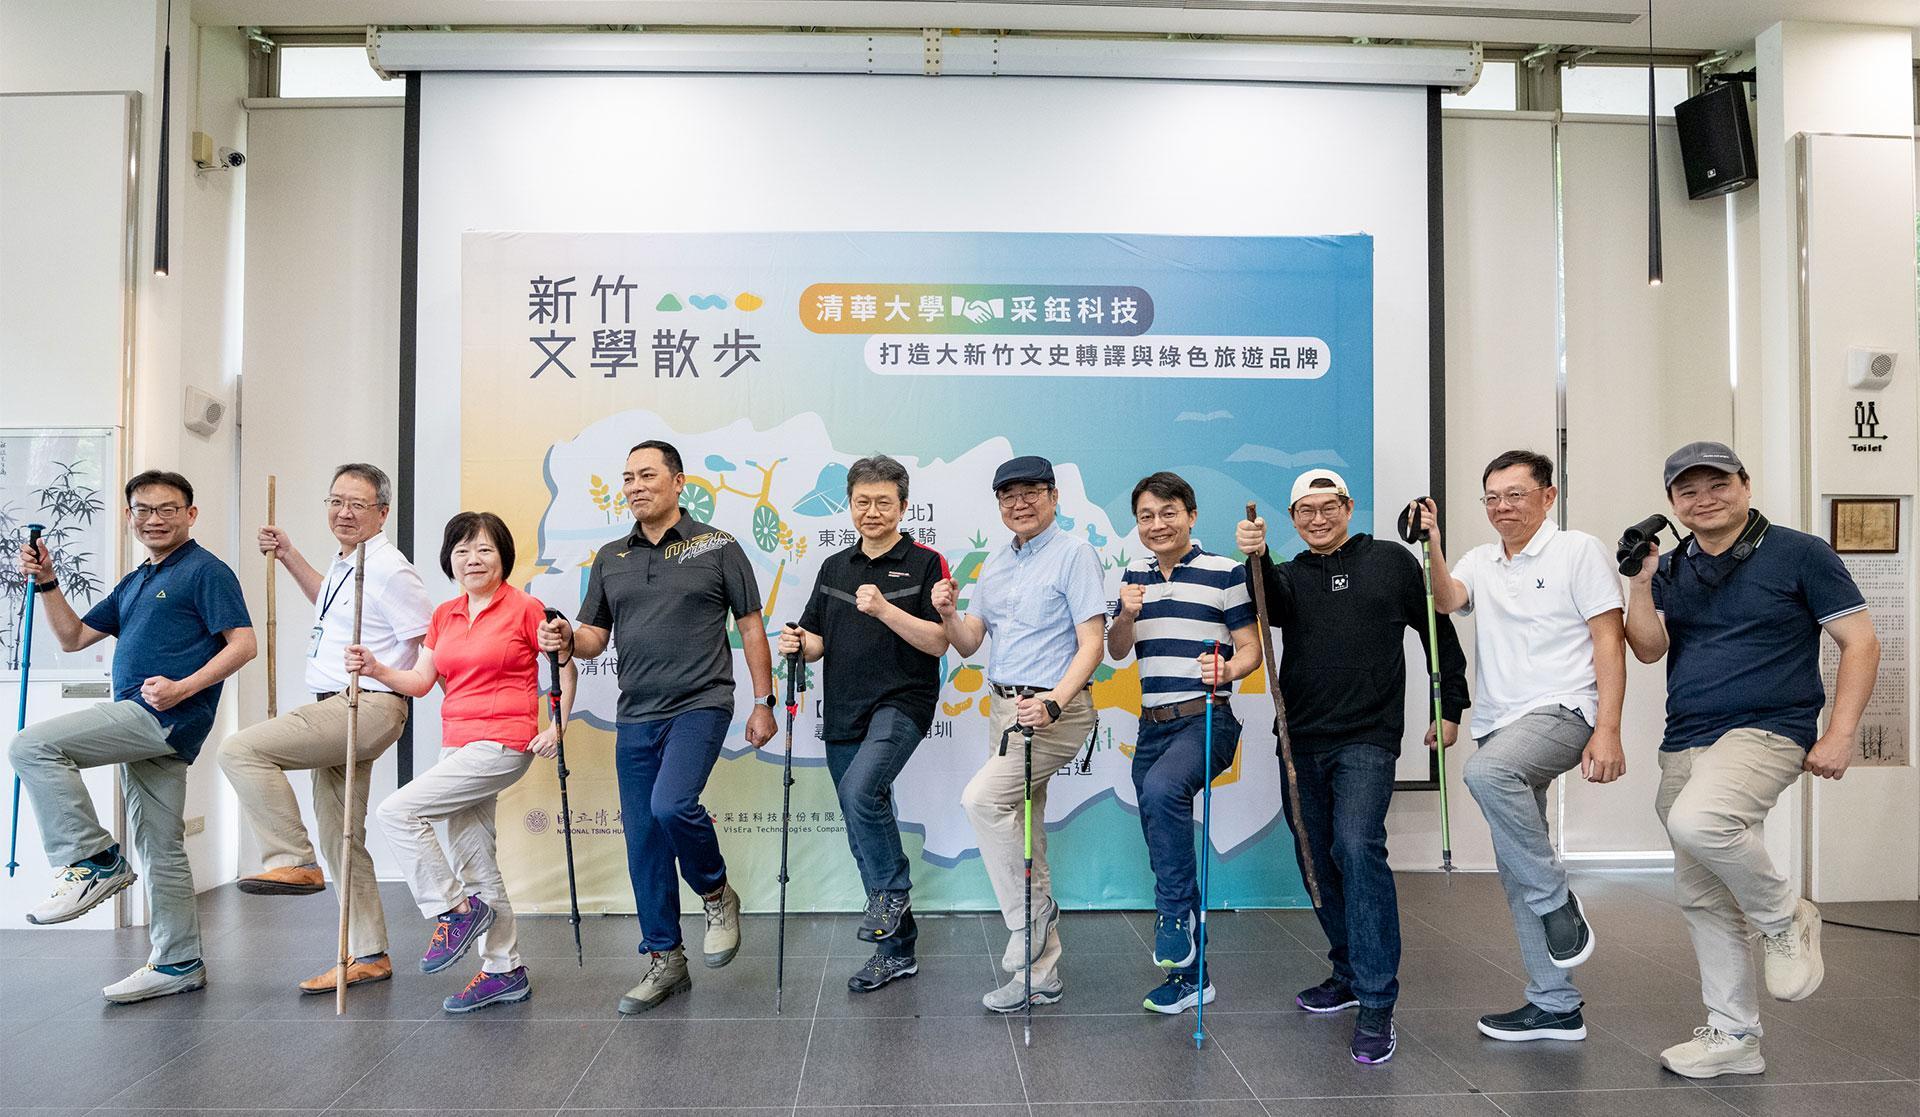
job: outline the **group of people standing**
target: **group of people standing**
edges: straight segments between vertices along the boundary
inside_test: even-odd
[[[1296,997],[1313,1014],[1358,1008],[1350,1054],[1364,1064],[1393,1057],[1401,935],[1384,825],[1404,730],[1406,630],[1437,643],[1439,721],[1426,729],[1427,748],[1451,747],[1470,702],[1465,655],[1446,614],[1474,615],[1473,751],[1463,777],[1486,819],[1529,979],[1521,1008],[1481,1017],[1479,1032],[1497,1041],[1580,1040],[1587,1034],[1572,970],[1593,955],[1597,939],[1549,839],[1546,788],[1566,772],[1603,784],[1623,774],[1624,651],[1670,666],[1657,810],[1674,844],[1676,893],[1694,932],[1708,1022],[1661,1060],[1691,1078],[1761,1071],[1759,1013],[1749,941],[1762,936],[1767,991],[1793,1001],[1820,985],[1819,916],[1767,858],[1759,825],[1801,771],[1840,778],[1877,669],[1878,645],[1860,593],[1829,546],[1753,512],[1748,474],[1728,447],[1694,442],[1666,461],[1665,494],[1689,538],[1622,584],[1598,539],[1553,524],[1553,462],[1528,450],[1503,453],[1483,470],[1484,506],[1498,539],[1447,563],[1433,501],[1413,502],[1404,517],[1429,536],[1428,569],[1401,544],[1350,531],[1354,500],[1338,473],[1312,469],[1294,481],[1287,511],[1304,549],[1276,563],[1262,518],[1240,522],[1233,542],[1249,562],[1205,551],[1193,538],[1197,496],[1179,475],[1155,472],[1133,487],[1132,510],[1146,555],[1128,565],[1112,602],[1093,547],[1061,530],[1052,464],[1030,455],[1005,462],[991,483],[1009,539],[990,555],[964,599],[942,556],[901,533],[910,477],[899,461],[874,455],[849,467],[848,510],[860,541],[824,561],[802,616],[776,636],[781,656],[823,664],[822,738],[867,902],[855,934],[876,949],[846,984],[862,994],[915,974],[917,925],[891,788],[934,721],[943,654],[987,652],[990,751],[961,794],[1010,938],[985,1009],[1005,1013],[1063,998],[1061,923],[1040,824],[1026,832],[1023,809],[1044,820],[1048,780],[1087,747],[1097,721],[1089,683],[1104,658],[1136,657],[1143,700],[1131,771],[1155,888],[1154,985],[1142,1007],[1176,1015],[1217,995],[1197,969],[1202,945],[1192,806],[1203,785],[1232,762],[1242,732],[1227,695],[1262,664],[1253,577],[1285,649],[1276,671],[1294,758],[1282,791],[1299,797],[1295,853],[1319,885],[1331,976]],[[596,552],[579,615],[569,621],[508,584],[514,541],[497,516],[465,512],[447,524],[440,564],[462,593],[434,608],[417,573],[381,533],[392,501],[384,473],[361,463],[339,467],[325,503],[339,552],[321,572],[270,526],[259,537],[316,606],[305,677],[314,701],[229,737],[218,754],[259,838],[265,867],[238,886],[265,895],[318,892],[325,881],[284,773],[311,770],[322,857],[354,859],[349,985],[392,977],[383,915],[364,846],[364,809],[345,810],[348,677],[360,687],[359,776],[401,734],[408,697],[444,688],[441,760],[377,808],[433,931],[420,967],[438,973],[478,946],[482,970],[444,1005],[457,1013],[530,995],[493,846],[496,796],[555,748],[557,725],[538,725],[539,659],[553,662],[565,725],[576,658],[619,646],[615,766],[646,969],[618,1011],[641,1013],[692,987],[680,923],[680,879],[703,903],[703,964],[724,967],[740,949],[740,906],[702,793],[735,714],[731,629],[737,630],[754,697],[744,736],[756,749],[776,736],[773,655],[753,567],[732,536],[685,513],[679,451],[654,440],[632,448],[621,476],[634,527]],[[117,636],[113,702],[31,726],[10,747],[60,879],[32,922],[71,920],[134,881],[132,866],[92,812],[78,769],[124,764],[132,836],[150,879],[151,963],[104,993],[125,1002],[199,988],[206,980],[182,835],[185,772],[208,732],[222,681],[252,657],[256,645],[233,571],[188,538],[197,511],[184,477],[146,472],[127,485],[129,527],[150,556],[82,619],[62,598],[45,547],[21,551],[63,648]],[[1824,733],[1817,644],[1824,629],[1841,647],[1835,702]],[[354,553],[365,544],[365,584],[354,602]],[[332,991],[334,966],[299,987]]]

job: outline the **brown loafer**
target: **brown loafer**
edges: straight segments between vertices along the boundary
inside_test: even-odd
[[[258,874],[241,878],[237,883],[238,889],[245,893],[259,895],[306,895],[321,892],[324,888],[324,875],[320,869],[296,866],[264,870]]]
[[[382,955],[371,961],[353,960],[347,967],[347,987],[392,979],[393,971],[390,956]],[[338,967],[331,965],[320,973],[298,984],[303,994],[329,994],[335,990]]]

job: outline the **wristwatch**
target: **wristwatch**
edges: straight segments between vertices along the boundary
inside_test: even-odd
[[[755,703],[759,705],[763,705],[769,710],[775,709],[777,704],[775,694],[770,693],[762,699],[760,698],[755,699]]]
[[[47,593],[57,591],[60,587],[60,583],[56,577],[45,582],[37,582],[33,585],[37,593]]]
[[[1050,721],[1056,721],[1060,718],[1062,710],[1059,704],[1050,699],[1043,699],[1043,706],[1048,714]]]

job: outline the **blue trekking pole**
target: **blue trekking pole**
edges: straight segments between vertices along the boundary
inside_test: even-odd
[[[1206,926],[1208,904],[1212,767],[1212,750],[1215,686],[1219,668],[1217,641],[1208,640],[1204,642],[1204,654],[1211,658],[1208,674],[1204,707],[1202,813],[1202,840],[1200,858],[1200,902],[1197,920],[1197,938],[1196,1029],[1193,1036],[1197,1050],[1203,1049],[1205,1035],[1204,1030]]]
[[[27,714],[28,689],[37,581],[32,575],[28,575],[26,581],[16,734],[25,730]],[[17,854],[18,822],[22,781],[16,771],[14,777],[12,791],[12,807],[9,858],[7,865],[8,877],[14,876],[18,867]],[[37,562],[40,552],[40,539],[45,525],[28,524],[28,546],[33,552]]]

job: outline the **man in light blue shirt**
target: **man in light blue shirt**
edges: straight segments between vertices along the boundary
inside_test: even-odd
[[[1096,715],[1087,684],[1101,660],[1106,606],[1102,566],[1091,545],[1062,532],[1055,523],[1059,501],[1051,462],[1030,455],[1007,461],[996,473],[993,484],[1003,521],[1015,536],[987,559],[966,612],[957,611],[957,587],[950,578],[934,588],[933,603],[952,648],[969,657],[991,636],[987,675],[991,690],[989,758],[963,791],[962,802],[977,833],[982,857],[1011,935],[1001,963],[1012,979],[982,999],[986,1008],[1006,1014],[1027,1004],[1023,803],[1027,746],[1019,727],[1030,727],[1033,771],[1032,1001],[1039,1005],[1060,999],[1058,909],[1052,896],[1044,827],[1046,788],[1051,774],[1072,761],[1094,729]]]

